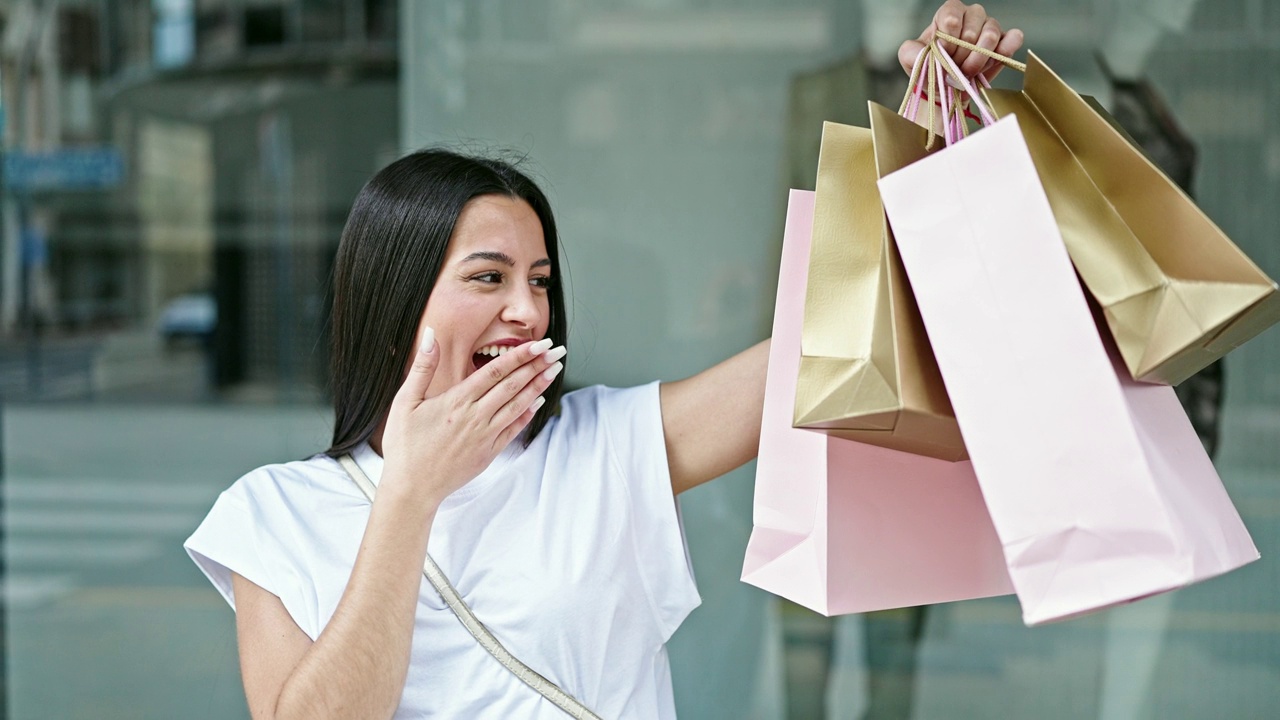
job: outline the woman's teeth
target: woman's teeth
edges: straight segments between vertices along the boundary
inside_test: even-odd
[[[485,355],[496,357],[503,355],[510,349],[510,346],[489,345],[481,348],[476,354]]]

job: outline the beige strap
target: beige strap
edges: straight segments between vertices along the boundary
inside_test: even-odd
[[[940,31],[935,31],[935,38],[951,43],[992,59],[997,61],[1006,66],[1021,72],[1026,72],[1026,64],[984,48],[949,35]]]
[[[939,93],[946,93],[952,116],[940,118],[944,124],[952,122],[956,114],[963,119],[965,94],[957,88],[948,87],[947,76],[951,77],[956,83],[977,91],[978,97],[973,98],[974,102],[981,103],[984,116],[994,116],[984,82],[976,83],[976,88],[970,86],[944,50],[939,46],[939,42],[949,42],[999,62],[1006,66],[1021,72],[1027,71],[1025,64],[942,32],[935,31],[934,36],[918,55],[910,73],[907,89],[899,109],[899,115],[905,114],[913,99],[913,95],[921,92],[920,84],[927,88],[928,118],[926,126],[928,130],[926,149],[932,149],[938,136],[935,125],[934,105],[939,101]],[[968,125],[962,120],[957,125],[962,137],[968,135]],[[940,64],[941,72],[937,70]]]
[[[907,89],[902,101],[898,110],[898,115],[906,115],[909,105],[921,76],[920,74],[929,55],[926,46],[917,56],[910,73]]]
[[[936,129],[937,119],[935,106],[940,102],[939,92],[951,92],[945,83],[945,76],[951,74],[949,69],[937,60],[936,54],[941,52],[935,41],[931,41],[918,55],[911,72],[906,92],[900,106],[898,113],[904,116],[913,101],[913,95],[921,92],[920,83],[927,92],[926,100],[928,115],[925,126],[928,130],[926,149],[932,150],[938,137]],[[945,124],[950,118],[941,118]],[[911,119],[918,122],[917,117]]]
[[[932,53],[940,51],[935,45],[938,40],[949,42],[997,61],[1006,66],[1021,72],[1026,72],[1026,64],[1009,57],[994,52],[939,31],[935,31],[934,38],[924,47],[913,65],[909,78],[907,89],[898,111],[898,115],[904,115],[913,92],[917,91],[917,84],[922,80],[921,75],[922,69],[926,74],[925,79],[931,90],[935,80],[926,68]],[[978,87],[979,92],[985,96],[985,87]]]
[[[424,565],[424,574],[444,601],[479,644],[520,680],[572,717],[578,720],[601,720],[598,716],[573,697],[519,660],[507,650],[477,618],[428,553]],[[376,493],[376,488],[363,471],[349,454],[344,454],[337,459],[371,503]]]

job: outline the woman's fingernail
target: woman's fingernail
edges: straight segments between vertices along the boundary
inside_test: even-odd
[[[428,326],[423,328],[422,337],[419,350],[423,353],[430,353],[434,345],[434,330]]]
[[[563,368],[563,363],[557,361],[555,364],[549,367],[542,373],[542,377],[547,380],[553,380]]]
[[[534,355],[538,355],[544,353],[552,346],[554,341],[550,338],[545,338],[532,344],[531,350]]]
[[[559,346],[546,352],[544,356],[545,361],[549,363],[557,361],[563,358],[567,353],[567,348],[564,346]]]
[[[544,396],[540,396],[531,404],[530,409],[531,411],[536,412],[544,405],[546,400]]]

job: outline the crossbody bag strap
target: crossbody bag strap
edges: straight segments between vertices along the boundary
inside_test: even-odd
[[[424,574],[450,609],[480,645],[520,680],[546,698],[573,718],[580,720],[601,720],[590,709],[549,680],[527,666],[506,649],[486,627],[480,622],[428,553],[424,565]],[[372,503],[377,489],[349,454],[344,454],[337,460]]]

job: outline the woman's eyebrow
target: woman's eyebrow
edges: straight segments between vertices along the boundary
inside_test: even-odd
[[[462,260],[463,263],[479,260],[501,263],[510,267],[514,267],[516,263],[510,256],[505,253],[496,251],[478,251],[469,255]]]
[[[497,262],[505,265],[509,267],[515,267],[516,263],[514,259],[505,253],[498,251],[478,251],[467,256],[460,262],[464,263],[479,260],[484,261]],[[547,258],[543,258],[531,264],[530,268],[536,268],[550,266],[552,262]]]

